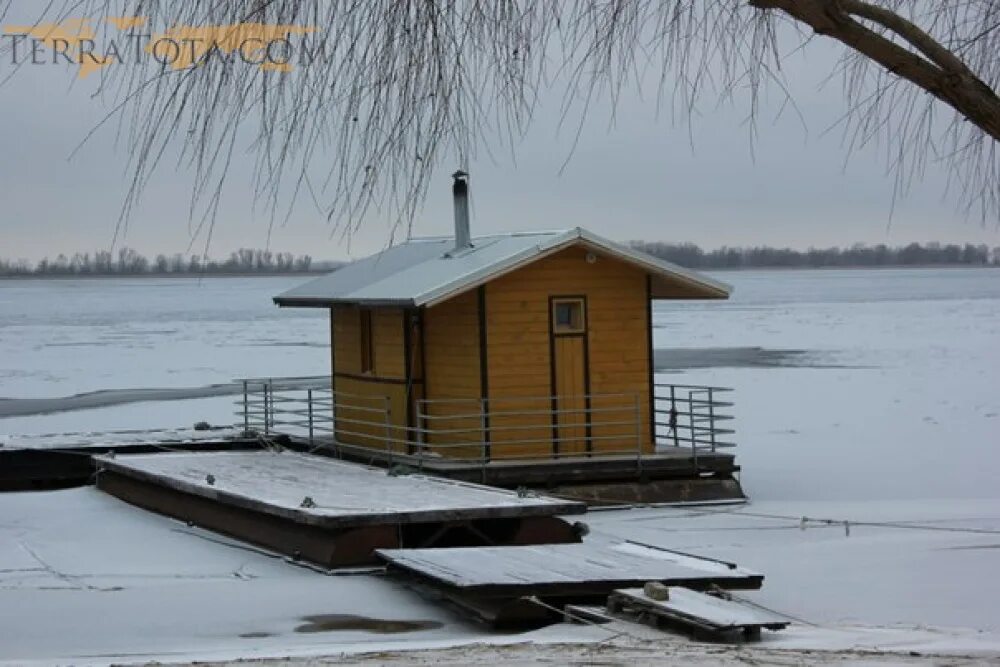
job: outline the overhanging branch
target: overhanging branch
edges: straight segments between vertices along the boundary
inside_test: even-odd
[[[1000,143],[1000,97],[961,61],[914,24],[895,13],[857,0],[749,0],[749,4],[760,9],[776,9],[809,26],[818,33],[837,40],[882,66],[888,71],[913,83],[956,110]],[[910,50],[865,26],[854,18],[853,11],[859,16],[877,22],[916,48],[923,56]]]

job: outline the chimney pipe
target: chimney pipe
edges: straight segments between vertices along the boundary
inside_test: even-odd
[[[453,174],[454,221],[455,225],[455,250],[462,250],[472,246],[470,233],[468,195],[468,174],[460,170]]]

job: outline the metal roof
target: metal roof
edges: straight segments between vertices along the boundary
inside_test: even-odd
[[[505,234],[474,238],[472,247],[455,251],[452,237],[414,239],[352,263],[274,297],[274,302],[281,306],[304,307],[325,307],[337,303],[354,303],[372,305],[429,306],[439,303],[531,262],[574,245],[584,246],[592,251],[642,268],[652,277],[652,298],[727,298],[732,288],[699,273],[605,239],[580,228],[570,230]]]

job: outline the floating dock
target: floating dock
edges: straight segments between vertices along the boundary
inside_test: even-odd
[[[408,578],[414,585],[444,596],[447,600],[484,621],[498,626],[540,624],[553,620],[553,609],[568,604],[603,604],[615,590],[639,587],[650,581],[702,590],[718,587],[724,589],[758,589],[762,584],[764,576],[734,565],[651,547],[643,547],[630,543],[612,545],[583,543],[504,547],[421,549],[380,549],[377,553],[387,563],[389,572]]]
[[[402,467],[442,477],[506,488],[528,487],[542,490],[551,495],[583,501],[591,505],[672,502],[695,502],[725,500],[746,500],[737,478],[741,469],[735,462],[735,455],[724,451],[694,451],[684,447],[669,447],[652,454],[633,455],[569,456],[551,458],[481,461],[455,458],[422,456],[374,449],[330,441],[318,445],[296,437],[282,436],[282,444],[300,451],[311,451],[320,455],[385,467]]]
[[[98,487],[132,504],[324,566],[334,567],[376,564],[375,549],[385,549],[579,542],[581,531],[559,516],[585,513],[585,503],[524,494],[420,474],[394,475],[384,469],[299,453],[266,451],[173,453],[95,457]]]
[[[641,617],[658,627],[662,624],[687,631],[699,638],[715,640],[738,639],[752,640],[759,639],[762,629],[781,630],[789,625],[788,618],[762,608],[715,595],[710,595],[680,587],[669,588],[667,599],[657,600],[648,596],[642,588],[615,590],[608,600],[608,611],[612,613]]]
[[[108,437],[123,438],[122,433],[102,434],[80,434],[74,437],[56,435],[26,446],[16,442],[0,444],[0,491],[47,490],[75,487],[91,484],[96,470],[94,457],[109,454],[142,454],[169,451],[235,451],[258,450],[262,447],[256,439],[221,436],[212,433],[206,438],[195,439],[191,438],[178,439],[163,435],[146,438],[147,432],[137,431],[133,440],[115,440]]]

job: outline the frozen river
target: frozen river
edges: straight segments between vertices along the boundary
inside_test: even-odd
[[[1000,270],[747,271],[718,275],[737,289],[729,303],[658,303],[655,312],[657,363],[666,380],[734,387],[738,461],[752,504],[717,508],[641,508],[590,513],[591,541],[633,540],[732,561],[766,574],[764,589],[749,595],[758,603],[805,620],[765,640],[762,655],[741,647],[728,654],[664,634],[644,644],[651,665],[682,654],[701,664],[754,661],[763,664],[867,662],[977,664],[1000,657],[1000,579],[995,576],[1000,527]],[[547,642],[606,641],[615,630],[561,624],[526,634],[492,634],[383,576],[326,577],[178,522],[137,509],[88,487],[63,491],[0,494],[0,629],[0,664],[68,664],[326,654],[467,644],[461,659],[498,643],[523,643],[527,662]],[[233,396],[217,395],[234,376],[328,373],[327,321],[322,311],[278,310],[269,299],[300,278],[218,278],[60,281],[0,281],[0,398],[0,443],[31,439],[41,433],[230,422]],[[304,632],[303,620],[325,615],[404,620],[429,629],[393,637],[359,630]],[[552,663],[580,650],[591,663],[597,654],[588,648],[554,647]],[[841,650],[845,653],[783,653],[774,649]],[[612,651],[611,662],[629,662]]]
[[[657,369],[678,383],[734,387],[738,452],[747,491],[759,499],[1000,498],[995,480],[1000,478],[1000,271],[989,269],[752,271],[717,274],[737,288],[730,302],[660,302],[653,309]],[[33,434],[188,426],[201,419],[216,424],[231,423],[233,406],[225,384],[237,377],[328,374],[328,324],[325,311],[275,308],[270,297],[302,281],[302,277],[164,278],[0,281],[0,441]]]

